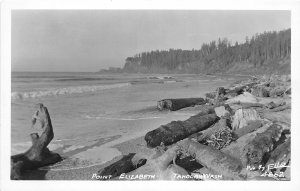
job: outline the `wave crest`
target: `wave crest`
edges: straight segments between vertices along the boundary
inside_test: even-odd
[[[67,95],[74,94],[78,94],[88,92],[92,92],[109,89],[118,88],[129,86],[132,84],[128,83],[119,83],[117,84],[102,85],[86,86],[64,87],[65,88],[50,88],[46,90],[35,91],[27,92],[12,92],[11,97],[13,99],[18,99],[35,98],[52,96]]]

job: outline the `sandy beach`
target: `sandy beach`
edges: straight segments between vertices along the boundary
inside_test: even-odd
[[[39,168],[38,170],[28,171],[24,172],[25,179],[30,180],[106,180],[106,177],[99,176],[99,174],[104,168],[116,163],[124,156],[131,154],[133,154],[139,158],[144,159],[148,161],[152,161],[155,154],[157,154],[157,148],[150,148],[145,140],[146,133],[159,127],[159,125],[148,124],[148,128],[143,128],[139,130],[130,131],[130,134],[116,135],[104,138],[96,139],[90,141],[77,139],[65,142],[56,148],[53,145],[48,148],[54,152],[61,153],[63,157],[63,160],[55,164],[48,166]],[[175,120],[182,120],[183,121],[203,110],[203,105],[197,105],[195,106],[183,108],[177,111],[177,115],[171,117],[157,124],[163,125]],[[285,110],[281,112],[276,112],[276,115],[268,112],[263,115],[267,120],[275,121],[286,124],[282,127],[289,129],[290,119],[290,110]],[[290,97],[261,97],[254,99],[259,100],[256,104],[266,105],[273,103],[283,103],[287,105],[291,104]],[[245,83],[242,79],[226,86],[227,87],[233,86],[240,83]],[[237,111],[240,106],[231,103],[231,108]],[[116,177],[112,179],[117,181],[121,177]],[[245,97],[248,101],[254,98]],[[161,115],[165,115],[165,111],[161,111]],[[238,98],[239,96],[232,98],[233,100]],[[168,113],[172,113],[169,110]]]

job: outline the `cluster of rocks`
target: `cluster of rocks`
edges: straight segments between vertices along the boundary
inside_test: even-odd
[[[222,175],[223,179],[228,180],[258,180],[262,179],[275,180],[290,180],[290,162],[291,164],[290,141],[291,83],[290,76],[272,76],[268,77],[253,78],[236,83],[227,89],[223,87],[218,88],[213,92],[207,93],[205,98],[179,99],[166,99],[158,102],[158,109],[163,109],[178,110],[171,107],[160,107],[167,101],[169,106],[176,105],[180,101],[180,108],[197,105],[201,105],[198,114],[184,121],[173,121],[149,132],[144,137],[148,147],[156,150],[156,154],[146,160],[140,167],[130,171],[120,173],[136,174],[141,173],[152,173],[156,175],[157,179],[174,179],[174,174],[187,175],[192,175],[196,173],[209,173]],[[280,168],[274,168],[274,163],[281,164]],[[121,160],[111,165],[116,166],[123,162]]]

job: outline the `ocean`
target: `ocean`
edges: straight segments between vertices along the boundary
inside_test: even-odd
[[[111,148],[112,145],[144,135],[149,131],[174,120],[183,120],[198,112],[195,110],[181,110],[173,112],[167,111],[158,111],[156,108],[156,101],[167,98],[176,98],[203,97],[206,92],[214,91],[217,87],[226,86],[242,77],[203,75],[175,74],[117,74],[107,75],[96,73],[62,73],[40,72],[12,72],[11,104],[12,108],[11,123],[11,140],[12,144],[11,153],[16,154],[27,150],[31,145],[29,134],[32,132],[31,122],[31,118],[34,112],[34,105],[38,103],[42,103],[47,107],[51,117],[54,131],[54,138],[48,147],[52,150],[57,152],[66,158],[76,159],[77,163],[72,163],[72,168],[77,168],[88,165],[103,163],[121,154],[116,150]],[[100,156],[94,153],[106,153],[106,156]],[[60,164],[60,168],[66,168],[67,165]]]

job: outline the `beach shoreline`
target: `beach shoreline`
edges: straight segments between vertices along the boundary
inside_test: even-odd
[[[28,171],[24,172],[24,176],[26,180],[99,180],[96,175],[99,174],[100,170],[116,162],[126,155],[133,153],[139,155],[139,157],[149,160],[151,160],[151,156],[153,156],[156,152],[155,148],[148,148],[145,139],[145,134],[149,131],[153,130],[154,128],[158,128],[158,126],[154,126],[149,129],[144,129],[129,136],[120,136],[112,137],[110,140],[102,142],[101,141],[97,144],[92,144],[83,148],[83,149],[77,152],[74,156],[78,156],[78,154],[82,156],[92,153],[96,155],[91,158],[103,157],[100,155],[112,155],[107,157],[105,161],[96,162],[89,165],[78,166],[71,164],[71,168],[59,168],[59,165],[55,164],[45,168],[41,168],[37,170]],[[182,108],[184,109],[178,110],[185,112],[185,117],[180,119],[188,118],[196,114],[201,110],[201,106],[197,106]],[[235,84],[241,82],[238,80],[225,86],[227,88]],[[74,162],[74,161],[67,162],[66,158],[62,161],[66,164]],[[71,153],[65,157],[73,157]],[[52,151],[56,152],[60,149],[55,149]],[[60,164],[60,166],[63,167],[64,163]],[[269,101],[273,100],[270,97]],[[160,124],[162,125],[166,123]],[[105,178],[101,179],[104,180]]]

